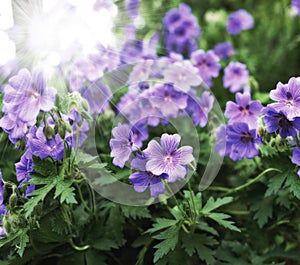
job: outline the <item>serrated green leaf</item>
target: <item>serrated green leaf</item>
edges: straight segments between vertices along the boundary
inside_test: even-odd
[[[47,185],[34,191],[30,194],[33,197],[28,201],[26,202],[24,206],[25,212],[25,217],[28,218],[31,213],[32,213],[34,209],[40,202],[44,200],[48,193],[55,187],[55,183],[51,183]]]
[[[224,227],[234,231],[241,232],[240,229],[235,226],[233,221],[225,220],[227,219],[231,217],[232,216],[222,213],[211,213],[207,216],[212,219]]]
[[[273,194],[276,194],[281,188],[289,173],[287,172],[285,173],[276,175],[270,179],[268,185],[268,189],[266,190],[265,197],[267,197]]]
[[[17,252],[17,254],[21,257],[23,256],[24,252],[28,242],[29,242],[29,238],[27,234],[27,230],[23,230],[21,234],[14,240],[13,245],[15,245]]]
[[[117,243],[111,239],[105,238],[100,238],[94,242],[93,241],[93,245],[92,243],[93,248],[98,249],[96,250],[108,251],[112,249],[117,249],[119,247]]]
[[[57,182],[55,186],[56,190],[55,189],[54,199],[58,198],[60,195],[60,203],[66,202],[68,204],[76,204],[77,202],[75,198],[75,192],[74,194],[75,188],[70,186],[73,184],[73,180],[69,179],[71,180],[61,180]]]
[[[254,219],[258,221],[257,222],[260,228],[261,228],[267,223],[268,219],[272,217],[273,211],[273,199],[272,197],[268,197],[266,198],[258,201],[250,207],[251,210],[256,212],[254,216]]]
[[[298,175],[294,172],[289,172],[289,175],[288,173],[287,178],[285,183],[285,187],[287,187],[292,194],[298,199],[300,199],[300,179]]]
[[[153,247],[157,249],[156,252],[155,250],[153,262],[155,263],[161,258],[170,252],[174,250],[178,242],[179,228],[178,226],[173,226],[153,237],[157,239],[164,240],[158,244]]]
[[[232,202],[233,198],[234,197],[229,197],[219,198],[215,201],[213,197],[210,197],[208,201],[206,202],[205,206],[201,209],[201,213],[206,214],[218,208],[231,202]]]
[[[147,207],[130,206],[122,205],[121,208],[122,213],[123,213],[126,218],[133,218],[134,220],[142,218],[150,218],[151,216],[149,211]]]
[[[153,223],[153,228],[148,229],[145,233],[153,233],[160,230],[176,225],[178,222],[178,220],[162,218],[157,218],[155,221],[154,225]]]
[[[39,157],[35,156],[33,156],[33,167],[32,167],[35,171],[37,173],[45,177],[52,177],[57,175],[57,171],[55,163],[52,163],[54,162],[49,159],[51,158],[45,159],[40,159]]]

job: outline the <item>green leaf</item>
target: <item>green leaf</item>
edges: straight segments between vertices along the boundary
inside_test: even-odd
[[[178,242],[179,228],[178,226],[173,226],[153,237],[157,239],[164,240],[158,244],[153,247],[157,249],[156,252],[155,250],[153,262],[155,263],[161,258],[170,252],[174,250]]]
[[[296,173],[294,172],[289,172],[287,175],[287,179],[285,185],[293,195],[298,199],[300,199],[300,179]]]
[[[22,233],[13,241],[13,245],[15,245],[17,252],[17,254],[21,257],[23,256],[26,246],[29,241],[29,238],[27,234],[27,230],[22,230]]]
[[[66,202],[68,204],[76,204],[77,202],[75,198],[75,192],[74,194],[75,188],[70,186],[73,184],[73,180],[72,179],[68,180],[64,180],[62,179],[57,182],[55,186],[56,190],[55,189],[54,199],[58,198],[60,195],[60,203]]]
[[[267,197],[267,198],[260,200],[258,200],[255,204],[251,205],[250,209],[256,212],[254,216],[254,219],[258,221],[257,222],[260,228],[261,228],[267,223],[268,219],[272,217],[273,211],[273,198],[271,197]]]
[[[231,217],[232,216],[222,213],[211,213],[207,216],[212,219],[221,225],[226,228],[234,231],[241,232],[240,229],[235,226],[233,221],[225,220],[227,219]]]
[[[289,172],[287,172],[285,173],[276,175],[270,179],[268,185],[268,189],[266,190],[265,197],[267,197],[273,194],[276,194],[281,188],[284,182],[289,174]]]
[[[26,202],[24,206],[25,212],[25,217],[28,218],[33,211],[36,206],[42,201],[43,201],[49,192],[54,188],[55,184],[56,183],[51,183],[47,185],[34,191],[30,194],[33,197],[28,201]]]
[[[131,206],[121,205],[121,210],[125,217],[128,218],[133,218],[134,220],[142,218],[150,218],[151,216],[149,211],[147,207]]]
[[[157,222],[153,224],[153,228],[148,229],[145,233],[153,233],[160,230],[176,225],[178,222],[178,220],[162,218],[157,218],[155,221]]]
[[[57,175],[57,171],[55,163],[49,158],[45,159],[40,159],[39,157],[35,156],[33,156],[33,168],[35,171],[37,173],[45,177],[53,177]]]
[[[116,243],[116,242],[111,239],[105,238],[100,238],[97,240],[92,244],[93,248],[98,249],[96,250],[108,251],[112,249],[117,249],[119,247]]]
[[[206,214],[218,208],[231,202],[232,202],[233,198],[234,197],[229,197],[219,198],[215,201],[213,197],[210,197],[206,204],[205,205],[201,210],[202,213],[205,214]]]

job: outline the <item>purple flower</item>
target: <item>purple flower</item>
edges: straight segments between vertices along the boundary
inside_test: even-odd
[[[167,117],[172,117],[176,118],[180,109],[185,109],[187,105],[187,101],[188,97],[184,94],[175,90],[173,84],[171,84],[165,83],[167,84],[160,85],[160,84],[154,87],[154,91],[149,100],[154,107],[159,108],[163,115]]]
[[[298,78],[292,77],[291,79],[290,77],[288,84],[283,84],[279,81],[275,90],[271,90],[270,94],[270,98],[278,102],[270,104],[268,105],[270,106],[279,112],[281,110],[285,112],[287,116],[288,119],[290,120],[296,117],[300,117],[300,78]]]
[[[124,44],[122,48],[121,55],[121,61],[124,63],[134,63],[138,61],[142,58],[143,54],[143,42],[140,40],[127,40]]]
[[[244,158],[253,158],[259,154],[258,146],[261,142],[261,139],[257,137],[255,128],[250,130],[247,123],[236,122],[238,123],[229,124],[227,127],[227,140],[230,148],[229,155],[231,159],[235,161]]]
[[[293,149],[292,158],[292,163],[296,164],[296,165],[300,166],[300,147],[296,147]],[[299,177],[300,175],[300,169],[297,174],[298,174]]]
[[[255,128],[257,127],[257,123],[258,117],[263,107],[261,103],[257,100],[251,101],[250,98],[251,98],[250,93],[246,92],[244,94],[238,93],[236,95],[236,103],[232,102],[233,101],[228,101],[226,105],[225,116],[230,119],[230,123],[237,122],[244,122],[248,124],[250,129],[251,128]]]
[[[201,98],[193,98],[189,97],[188,104],[188,108],[187,108],[190,113],[192,113],[192,119],[194,123],[195,126],[198,125],[202,128],[205,127],[208,122],[208,115],[212,108],[213,107],[214,99],[210,92],[206,91],[204,91]]]
[[[56,95],[56,89],[47,86],[47,82],[44,73],[39,69],[35,69],[32,74],[26,69],[21,69],[16,76],[9,79],[9,85],[5,87],[4,106],[4,112],[14,114],[24,122],[32,122],[36,120],[36,118],[41,110],[46,112],[51,110],[54,106]]]
[[[217,77],[221,68],[221,67],[219,63],[219,57],[212,51],[211,50],[206,53],[202,50],[197,50],[191,54],[191,58],[193,62],[193,65],[197,68],[200,75],[203,80],[208,87],[211,87],[212,83],[211,81],[212,77]]]
[[[3,205],[4,199],[4,182],[3,184],[2,173],[0,169],[0,218],[5,212],[5,206]]]
[[[282,138],[286,138],[290,136],[294,138],[297,136],[297,131],[299,131],[300,129],[300,117],[295,118],[292,120],[287,119],[287,118],[286,114],[282,110],[279,112],[273,108],[271,107],[267,107],[264,111],[264,119],[266,127],[267,132],[271,133],[276,132],[279,128],[279,133]]]
[[[167,134],[163,134],[161,138],[160,145],[157,141],[153,140],[150,141],[147,148],[143,153],[147,156],[146,170],[152,173],[157,176],[159,176],[165,172],[168,176],[168,182],[175,182],[179,178],[184,178],[187,173],[187,165],[194,160],[193,154],[193,148],[189,146],[184,146],[178,149],[179,144],[181,139],[180,135],[176,134],[172,135]]]
[[[139,10],[140,0],[126,0],[126,10],[128,14],[131,18],[136,18],[138,16],[139,12]]]
[[[113,164],[122,168],[124,167],[125,163],[129,158],[132,152],[133,147],[132,149],[133,144],[132,139],[132,134],[131,127],[127,124],[121,124],[119,123],[117,127],[113,128],[112,133],[113,137],[115,137],[110,140],[110,145],[111,151],[110,156],[114,158],[113,160]]]
[[[234,35],[238,34],[242,31],[240,30],[246,30],[250,29],[254,27],[254,21],[252,16],[245,10],[242,9],[232,13],[229,17],[227,23],[227,32]]]
[[[228,59],[235,54],[235,52],[231,43],[227,42],[222,42],[224,43],[220,43],[215,46],[214,49],[215,54],[221,59],[227,60]]]
[[[214,147],[215,151],[218,152],[219,155],[223,157],[225,156],[229,156],[230,148],[231,150],[231,145],[227,140],[227,133],[226,135],[227,129],[225,125],[221,125],[215,132],[215,136],[217,140]]]
[[[34,172],[33,167],[32,169],[33,164],[32,161],[32,157],[29,151],[26,151],[26,152],[21,158],[19,162],[15,163],[16,173],[16,175],[18,182],[21,182],[19,188],[22,188],[24,184],[28,182],[31,178],[30,175],[30,173]],[[35,185],[28,185],[26,189],[26,196],[30,195],[31,192],[35,189]]]
[[[148,171],[146,171],[146,166],[147,160],[146,158],[139,155],[137,155],[137,158],[133,159],[131,163],[132,168],[133,168],[140,171],[132,173],[129,177],[129,179],[132,183],[136,192],[143,192],[147,189],[148,185],[150,189],[150,193],[151,197],[158,197],[158,195],[164,193],[165,189],[165,187],[161,179],[165,179],[169,176],[168,175],[164,173],[158,176]]]
[[[295,8],[299,16],[300,16],[300,1],[298,0],[292,0],[292,3],[291,4],[293,8]]]
[[[176,90],[181,91],[186,93],[187,92],[191,89],[191,86],[197,86],[201,84],[202,80],[197,75],[197,69],[193,67],[191,63],[187,61],[182,61],[184,62],[178,62],[170,65],[163,71],[164,81],[164,82],[169,83],[173,83]]]
[[[64,155],[64,142],[60,136],[61,135],[57,134],[50,139],[48,140],[45,136],[44,131],[44,127],[40,127],[38,128],[35,126],[30,129],[28,136],[27,134],[27,142],[29,147],[32,154],[33,155],[40,157],[42,159],[46,158],[50,156],[51,157],[55,160],[59,160],[63,159]]]
[[[133,150],[137,148],[135,147],[142,148],[143,144],[143,141],[147,140],[149,136],[146,124],[145,122],[141,121],[134,125],[131,130],[132,131],[131,138],[132,141],[134,145],[133,146]]]
[[[249,82],[249,73],[246,67],[246,65],[238,62],[230,62],[230,64],[225,68],[224,72],[223,83],[225,88],[229,88],[230,92],[234,93],[239,91],[243,89],[244,91],[248,91],[250,89],[248,84]]]

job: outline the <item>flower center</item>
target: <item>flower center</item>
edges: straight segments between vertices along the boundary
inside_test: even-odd
[[[172,163],[173,159],[174,158],[170,155],[166,155],[164,158],[164,162],[168,163]]]
[[[247,132],[243,132],[241,138],[239,139],[243,142],[241,143],[246,143],[244,144],[251,142],[253,142],[253,138],[251,134]]]

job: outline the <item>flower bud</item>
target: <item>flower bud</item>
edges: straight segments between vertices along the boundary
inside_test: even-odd
[[[14,193],[10,196],[9,201],[10,209],[13,209],[17,204],[18,199],[16,194]]]
[[[54,130],[51,126],[47,125],[46,125],[43,130],[45,136],[47,140],[48,140],[52,139],[55,135],[56,134],[55,132],[55,128]]]

